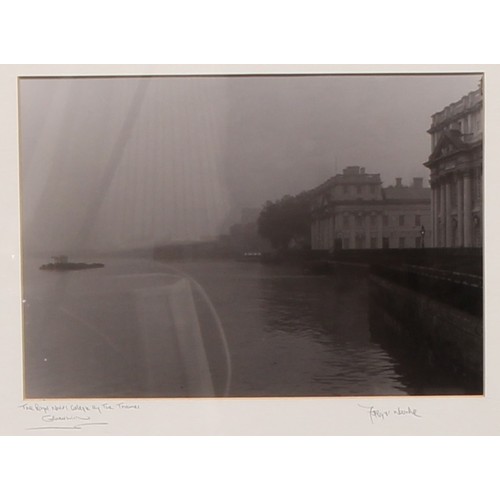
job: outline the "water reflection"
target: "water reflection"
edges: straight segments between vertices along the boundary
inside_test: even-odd
[[[180,262],[167,264],[149,261],[108,262],[104,269],[64,275],[37,271],[25,272],[25,379],[29,397],[189,397],[212,396],[246,397],[287,396],[352,396],[406,394],[410,385],[395,357],[370,336],[368,317],[368,293],[366,269],[340,267],[332,276],[306,276],[298,269],[237,262]]]
[[[380,330],[380,325],[375,326],[373,321],[370,321],[372,342],[388,353],[394,361],[393,367],[401,381],[407,389],[408,393],[414,395],[479,395],[483,393],[482,382],[475,377],[467,373],[461,373],[458,367],[434,360],[432,356],[432,347],[426,345],[425,341],[420,343],[403,340]]]
[[[288,389],[296,395],[386,395],[406,393],[400,377],[394,370],[395,361],[383,348],[371,342],[368,320],[368,296],[366,270],[352,267],[338,268],[332,276],[273,275],[260,279],[260,303],[264,311],[265,323],[264,328],[276,346],[276,356],[290,357],[290,365],[300,372],[295,386]],[[303,357],[308,346],[308,355]]]

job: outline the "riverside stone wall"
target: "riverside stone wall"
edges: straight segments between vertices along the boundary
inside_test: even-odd
[[[373,273],[370,276],[370,327],[373,336],[397,345],[404,345],[417,358],[431,367],[437,367],[464,379],[472,380],[474,385],[482,388],[483,366],[483,313],[476,308],[471,311],[465,311],[453,305],[453,301],[440,299],[434,294],[421,289],[416,290],[395,282],[386,276]],[[461,298],[471,296],[477,301],[477,289],[466,283],[459,284],[455,283],[454,293],[462,294]]]

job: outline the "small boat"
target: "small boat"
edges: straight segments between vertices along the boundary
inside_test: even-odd
[[[55,261],[54,262],[42,265],[39,269],[42,270],[50,270],[63,271],[80,270],[91,269],[104,267],[104,264],[100,263],[69,262],[67,256],[59,256],[51,258]]]

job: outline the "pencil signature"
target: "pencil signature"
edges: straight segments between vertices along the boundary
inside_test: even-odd
[[[422,418],[422,415],[418,414],[418,410],[409,406],[403,407],[399,406],[388,410],[383,410],[376,407],[372,405],[368,406],[358,404],[359,407],[367,410],[371,423],[373,424],[379,421],[383,421],[390,418],[397,417],[403,417],[408,416],[416,418]]]

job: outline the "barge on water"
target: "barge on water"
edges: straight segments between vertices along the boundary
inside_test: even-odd
[[[63,271],[80,270],[100,268],[104,267],[104,264],[100,263],[69,262],[68,257],[64,255],[60,256],[52,257],[53,262],[40,266],[40,270],[50,270]]]

